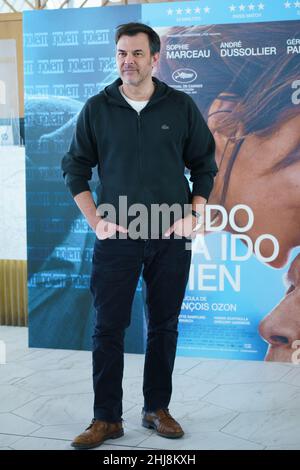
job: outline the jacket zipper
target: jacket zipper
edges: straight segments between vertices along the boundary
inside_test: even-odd
[[[141,117],[139,113],[137,113],[138,125],[138,155],[139,163],[140,179],[142,190],[143,188],[144,183],[143,181],[142,162],[142,158],[141,139]]]

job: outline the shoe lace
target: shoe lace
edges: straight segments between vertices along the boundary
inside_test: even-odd
[[[174,423],[175,420],[174,419],[171,415],[168,408],[167,409],[163,409],[159,410],[160,417],[164,419],[167,422]]]
[[[87,430],[89,430],[97,420],[95,419],[97,418],[93,418],[90,424],[86,429]],[[121,420],[122,424],[124,421],[122,418]]]
[[[90,424],[86,429],[87,430],[88,430],[92,427],[96,420],[97,419],[93,418]]]

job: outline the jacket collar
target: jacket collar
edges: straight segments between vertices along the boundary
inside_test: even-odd
[[[128,107],[129,105],[125,99],[124,99],[119,90],[120,85],[123,83],[120,77],[111,84],[104,88],[103,92],[106,98],[110,103],[115,105]],[[155,84],[155,89],[153,94],[148,102],[147,107],[163,99],[171,92],[172,88],[163,82],[159,80],[155,77],[152,77],[152,79]]]

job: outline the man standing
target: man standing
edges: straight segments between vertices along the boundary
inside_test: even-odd
[[[179,316],[189,274],[191,251],[186,248],[187,241],[194,237],[199,209],[207,202],[217,169],[214,157],[215,142],[204,120],[191,98],[183,92],[177,91],[152,76],[152,70],[159,60],[160,38],[153,29],[141,23],[129,23],[116,28],[116,60],[120,78],[87,101],[79,115],[75,132],[69,151],[63,158],[62,165],[65,180],[79,208],[96,234],[92,266],[91,287],[96,314],[93,342],[94,417],[89,427],[72,441],[72,446],[79,449],[93,448],[110,438],[117,438],[123,436],[122,415],[122,387],[124,352],[124,331],[129,326],[132,302],[141,271],[147,287],[148,331],[143,380],[144,406],[142,412],[142,426],[156,430],[158,435],[169,438],[180,438],[184,433],[180,425],[171,415],[168,408],[172,391],[172,375],[176,352]],[[171,208],[175,204],[183,209],[181,217],[174,217],[171,224],[156,226],[148,214],[142,223],[141,234],[136,237],[136,230],[132,230],[118,196],[125,196],[129,209],[140,203],[150,211],[155,204]],[[97,206],[105,207],[109,204],[117,211],[113,218],[104,210],[97,210],[88,183],[94,166],[98,169],[99,181]],[[191,169],[192,193],[184,173],[185,167]]]

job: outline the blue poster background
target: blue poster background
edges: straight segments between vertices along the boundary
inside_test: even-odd
[[[272,106],[273,117],[261,120],[258,112],[248,124],[248,128],[258,133],[273,123],[282,121],[281,112],[294,112],[297,106],[292,102],[293,88],[298,82],[290,77],[300,77],[300,21],[276,21],[260,23],[210,24],[189,25],[159,26],[168,16],[168,7],[173,10],[172,16],[192,8],[185,3],[181,8],[174,4],[155,8],[152,17],[147,6],[152,25],[160,35],[162,42],[161,56],[157,76],[172,86],[191,95],[209,124],[209,117],[222,94],[231,94],[242,102],[245,108],[250,105],[249,110],[258,108],[262,99],[257,90],[264,93],[264,101],[269,102],[268,90],[284,87],[285,93],[281,98],[277,98]],[[226,238],[228,247],[232,238],[227,232],[208,234],[205,239],[210,259],[202,254],[193,255],[189,282],[180,318],[180,336],[177,353],[195,356],[251,360],[263,360],[269,347],[259,333],[259,324],[284,297],[287,289],[284,279],[291,264],[299,252],[298,247],[291,251],[284,265],[275,268],[258,260],[254,254],[247,259],[239,262],[231,259],[229,247],[225,261],[221,256],[222,239]],[[284,187],[274,187],[267,176],[255,189],[261,196],[260,206],[268,205],[264,188],[269,185],[269,197],[277,199],[274,191],[285,191]],[[235,198],[237,204],[246,204],[250,199],[242,189]],[[272,18],[277,19],[284,6],[278,1],[278,8],[269,15],[264,14],[262,19]],[[259,148],[253,148],[252,166],[250,170],[255,174],[255,153],[259,154]],[[237,242],[237,254],[244,254],[246,250],[242,242]],[[234,288],[228,279],[229,276],[239,279],[238,288]],[[264,233],[269,233],[270,222],[260,223]],[[279,217],[271,226],[279,226],[283,223]],[[299,160],[299,150],[295,151],[294,162]],[[262,154],[259,158],[270,160],[270,155]],[[221,153],[219,146],[221,138],[217,142],[217,155]],[[260,218],[260,212],[256,206],[255,217]],[[296,186],[293,198],[295,205],[297,198]],[[274,211],[272,218],[281,213],[278,205],[278,214]],[[282,138],[281,147],[288,147]],[[276,153],[275,143],[270,153]],[[282,151],[282,156],[287,157],[288,152]],[[273,84],[278,74],[278,85]],[[214,197],[208,203],[217,203]],[[230,274],[224,277],[224,269]],[[245,183],[248,179],[241,174]],[[209,11],[214,11],[214,3]],[[299,171],[296,167],[291,173]],[[249,192],[254,191],[250,185]],[[228,20],[225,14],[224,23]]]
[[[120,23],[140,20],[153,26],[162,38],[161,65],[157,72],[157,77],[191,95],[207,120],[210,104],[230,79],[245,65],[244,56],[230,56],[217,70],[221,41],[242,42],[244,48],[264,51],[261,55],[250,52],[244,73],[234,85],[241,94],[246,92],[249,77],[253,79],[266,68],[279,66],[282,54],[286,53],[286,39],[299,36],[300,2],[269,1],[260,2],[222,2],[211,0],[207,1],[134,5],[123,7],[74,9],[51,11],[29,12],[24,13],[25,125],[27,168],[27,208],[30,346],[58,348],[90,349],[93,326],[93,311],[89,289],[89,278],[94,237],[66,189],[61,175],[60,161],[69,144],[78,113],[88,97],[93,95],[117,77],[114,61],[114,29]],[[230,242],[230,233],[209,233],[204,239],[212,259],[208,260],[201,254],[194,254],[189,281],[179,323],[178,355],[239,359],[262,360],[267,352],[267,344],[258,333],[259,323],[283,297],[286,291],[282,278],[299,250],[295,248],[284,266],[275,269],[259,261],[254,255],[240,263],[221,257],[220,248],[222,238]],[[132,310],[132,323],[127,332],[125,351],[139,353],[145,350],[146,328],[145,324],[144,287],[140,279]],[[238,264],[240,271],[240,290],[235,290],[226,278],[222,287],[220,283],[223,265],[233,276]],[[174,54],[169,46],[183,43],[183,37],[190,54]],[[243,243],[237,243],[237,254],[243,254],[245,250]],[[204,264],[207,278],[201,280],[199,273]]]
[[[121,17],[124,22],[140,20],[140,6],[131,6],[126,8],[52,10],[45,12],[26,12],[24,18],[25,125],[27,166],[26,170],[27,190],[27,225],[29,296],[29,345],[35,347],[91,349],[93,325],[93,309],[89,286],[94,236],[67,191],[61,173],[61,160],[68,147],[75,125],[77,115],[87,98],[95,94],[117,77],[114,62],[114,31]],[[144,345],[144,335],[142,287],[139,282],[133,305],[131,326],[126,335],[125,345],[127,352],[142,352]],[[96,189],[93,181],[90,189]]]

